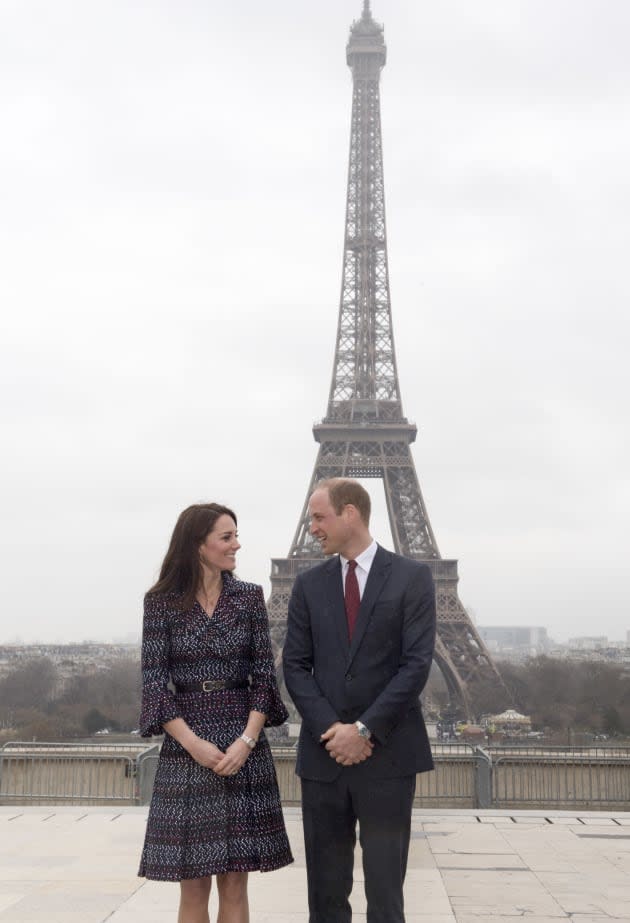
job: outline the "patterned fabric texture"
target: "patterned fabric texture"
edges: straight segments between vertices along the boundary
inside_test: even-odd
[[[197,735],[225,750],[244,730],[251,709],[267,714],[266,726],[280,725],[288,716],[277,687],[262,588],[223,573],[223,590],[210,619],[198,603],[185,613],[177,607],[177,596],[146,596],[142,650],[143,694],[140,728],[143,737],[163,733],[163,723],[181,716]],[[293,862],[284,824],[270,747],[262,730],[257,745],[235,777],[221,777],[195,762],[176,740],[165,733],[157,769],[139,875],[153,880],[178,881],[233,871],[270,871]],[[178,685],[209,680],[242,680],[251,678],[250,688],[178,694],[168,688],[169,680]]]

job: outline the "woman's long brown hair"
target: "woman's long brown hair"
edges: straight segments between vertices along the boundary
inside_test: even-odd
[[[158,580],[147,593],[152,595],[157,594],[176,593],[180,597],[179,604],[183,610],[188,610],[193,606],[202,575],[202,570],[199,555],[199,548],[214,527],[218,518],[223,515],[229,516],[237,524],[236,514],[228,507],[215,503],[191,505],[181,513],[176,523],[165,558],[162,564]]]

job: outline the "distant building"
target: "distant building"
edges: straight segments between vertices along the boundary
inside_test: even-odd
[[[62,682],[77,674],[88,672],[96,672],[107,669],[112,663],[122,658],[139,658],[140,652],[138,643],[124,643],[114,644],[95,642],[79,642],[81,643],[57,644],[0,644],[0,679],[14,670],[27,660],[43,657],[48,658],[57,668],[60,681]]]
[[[550,652],[551,657],[569,660],[626,664],[630,663],[630,645],[624,641],[612,641],[604,636],[582,636],[569,639],[566,644],[558,644]]]
[[[552,647],[546,628],[538,626],[478,626],[478,632],[488,648],[492,653],[510,659],[518,659],[547,652]]]
[[[567,645],[570,649],[577,650],[601,650],[609,647],[609,639],[605,636],[578,636],[580,637],[569,638]]]

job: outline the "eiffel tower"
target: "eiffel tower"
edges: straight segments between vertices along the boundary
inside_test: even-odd
[[[319,449],[307,496],[288,557],[272,559],[271,594],[268,605],[272,638],[278,665],[286,631],[288,602],[295,576],[323,559],[319,545],[309,533],[308,499],[317,481],[329,477],[377,478],[383,481],[390,525],[395,549],[399,554],[426,562],[431,568],[436,586],[438,629],[435,658],[447,686],[450,699],[469,715],[469,695],[472,685],[481,680],[502,683],[491,658],[457,595],[457,560],[442,559],[428,516],[410,449],[418,430],[403,414],[394,348],[389,287],[379,89],[380,73],[387,59],[382,27],[373,20],[369,0],[364,0],[362,17],[351,25],[346,60],[354,75],[342,283],[334,365],[326,417],[312,428]]]

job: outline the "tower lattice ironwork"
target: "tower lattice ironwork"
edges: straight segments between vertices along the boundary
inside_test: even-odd
[[[326,417],[312,428],[319,449],[306,499],[288,557],[272,560],[272,590],[268,605],[272,637],[279,661],[285,635],[288,602],[295,575],[322,560],[321,550],[309,531],[308,499],[317,481],[333,476],[382,479],[395,551],[430,564],[436,585],[438,629],[435,657],[453,702],[458,702],[468,714],[470,686],[480,680],[501,680],[482,641],[457,595],[457,561],[441,558],[426,509],[410,449],[418,430],[403,414],[394,347],[389,286],[379,88],[380,73],[387,59],[382,26],[373,21],[369,0],[364,0],[362,17],[351,26],[346,58],[353,75],[353,96],[341,296],[333,373]]]

